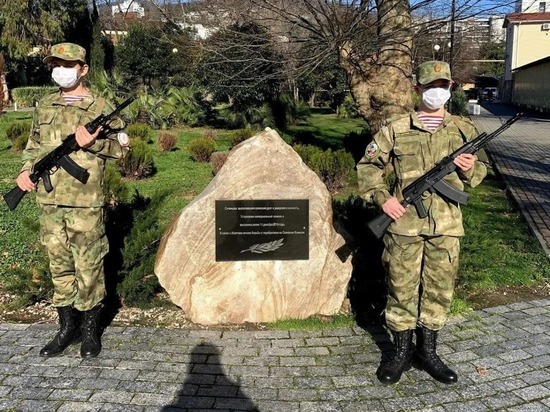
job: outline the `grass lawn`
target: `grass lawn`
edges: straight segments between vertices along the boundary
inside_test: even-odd
[[[475,189],[469,189],[470,201],[463,209],[466,234],[462,241],[461,262],[453,311],[460,312],[469,309],[468,295],[478,290],[489,290],[502,286],[530,286],[546,281],[550,276],[550,263],[519,213],[507,197],[503,183],[491,172],[485,182]],[[159,152],[156,143],[156,131],[150,144],[154,152],[155,174],[149,179],[138,181],[125,181],[132,193],[135,189],[146,198],[167,193],[160,207],[158,227],[164,229],[175,214],[201,193],[213,177],[210,165],[191,161],[187,147],[188,140],[205,135],[206,128],[180,128],[169,130],[178,136],[177,149],[171,152]],[[25,198],[14,212],[10,212],[5,205],[0,206],[0,251],[3,263],[0,267],[0,279],[9,279],[13,268],[31,269],[42,259],[38,239],[37,212],[32,193]],[[337,150],[343,148],[343,137],[350,132],[360,133],[365,127],[364,121],[355,119],[339,119],[335,115],[314,113],[306,123],[290,127],[282,136],[288,143],[296,133],[308,132],[314,136],[313,143],[325,149]],[[19,120],[30,120],[31,112],[10,112],[0,117],[0,193],[5,193],[13,187],[20,165],[20,153],[15,153],[5,135],[7,124]],[[352,317],[336,317],[330,320],[317,319],[310,321],[309,328],[343,326],[353,323]],[[344,202],[357,195],[356,176],[354,172],[346,188],[335,196],[335,203]],[[229,150],[229,141],[232,131],[216,130],[217,150]],[[295,328],[293,321],[285,321],[271,326],[275,328]],[[356,224],[366,225],[364,221]]]

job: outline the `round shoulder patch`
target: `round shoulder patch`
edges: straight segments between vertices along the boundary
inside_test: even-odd
[[[376,156],[380,151],[380,149],[378,145],[374,142],[372,142],[367,146],[366,151],[367,156],[372,157]]]

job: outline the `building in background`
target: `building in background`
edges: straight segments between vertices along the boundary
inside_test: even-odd
[[[504,26],[506,33],[505,73],[502,88],[502,98],[504,102],[512,102],[513,80],[513,71],[518,68],[546,57],[550,56],[550,12],[536,13],[515,13],[507,15],[504,22]],[[527,7],[527,10],[532,9]]]
[[[145,9],[137,1],[131,0],[127,0],[119,4],[111,6],[112,14],[114,16],[119,13],[126,14],[130,13],[134,14],[139,18],[143,18],[145,15]]]
[[[550,3],[545,0],[516,0],[515,5],[515,13],[541,13],[550,12]]]
[[[513,73],[513,84],[512,103],[531,109],[543,112],[550,112],[550,56],[545,58],[535,61],[523,66],[516,68]]]

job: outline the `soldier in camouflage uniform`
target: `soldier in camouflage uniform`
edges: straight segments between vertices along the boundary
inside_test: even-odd
[[[416,75],[417,82],[416,89],[422,96],[418,111],[390,119],[374,137],[357,166],[360,190],[364,199],[379,206],[394,220],[384,238],[385,249],[382,258],[389,282],[389,295],[385,314],[387,325],[393,334],[396,351],[390,362],[381,365],[376,374],[382,383],[395,383],[412,364],[427,371],[434,379],[447,384],[457,382],[457,375],[444,364],[436,353],[436,334],[445,324],[452,299],[456,275],[458,270],[459,240],[464,234],[461,211],[458,205],[434,193],[425,192],[422,200],[428,216],[420,219],[414,207],[404,208],[400,203],[403,189],[428,171],[444,157],[478,135],[476,128],[470,120],[447,113],[443,106],[450,97],[451,77],[449,64],[439,61],[431,61],[419,65]],[[446,182],[461,190],[464,182],[474,186],[478,185],[486,175],[486,166],[472,154],[462,154],[454,160],[458,170],[445,177]],[[391,172],[395,172],[396,180],[393,188],[388,187],[385,178]],[[416,330],[416,348],[411,341]]]
[[[98,130],[91,134],[82,126],[101,114],[111,112],[114,108],[102,98],[97,98],[81,83],[88,70],[85,48],[69,42],[53,45],[51,54],[43,61],[52,66],[52,77],[61,89],[42,98],[34,112],[31,134],[23,154],[23,167],[17,179],[18,186],[23,190],[31,191],[36,188],[29,176],[36,161],[60,145],[63,139],[74,132],[81,150],[70,154],[71,159],[89,172],[89,179],[84,185],[61,168],[51,175],[52,191],[48,193],[42,184],[38,184],[36,197],[40,214],[40,230],[41,240],[47,249],[54,288],[53,303],[59,314],[60,329],[54,338],[40,352],[41,356],[50,357],[61,353],[72,343],[82,338],[81,357],[96,357],[102,349],[98,329],[99,315],[105,293],[104,258],[108,251],[103,216],[104,195],[102,190],[106,158],[119,159],[127,150],[128,142],[127,135],[121,130],[124,125],[120,119],[113,120],[108,133]]]

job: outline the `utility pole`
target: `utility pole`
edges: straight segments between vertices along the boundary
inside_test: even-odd
[[[451,0],[451,16],[450,37],[449,60],[449,65],[452,76],[454,72],[453,68],[454,58],[454,48],[455,26],[455,17],[456,9],[455,0]],[[451,112],[452,106],[452,98],[449,102],[449,106],[448,110]]]
[[[451,9],[450,42],[450,47],[449,64],[451,72],[452,73],[453,73],[453,69],[454,57],[453,53],[454,49],[455,26],[455,17],[456,9],[455,0],[451,0]]]
[[[8,91],[6,83],[5,72],[5,60],[2,53],[0,53],[0,117],[3,113],[4,103],[7,103],[8,97]]]

